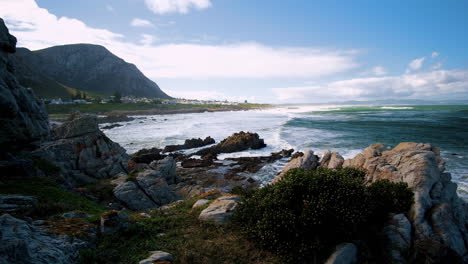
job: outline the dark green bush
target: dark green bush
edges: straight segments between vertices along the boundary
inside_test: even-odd
[[[374,193],[364,182],[365,172],[349,168],[335,170],[320,168],[314,171],[305,171],[301,169],[293,169],[278,182],[257,190],[242,202],[235,216],[236,221],[250,238],[283,257],[286,262],[295,263],[323,261],[337,244],[359,238],[360,232],[368,227],[372,220],[384,221],[383,218],[375,217],[375,212],[379,210],[386,211],[380,206],[389,204],[396,205],[387,209],[401,209],[406,206],[397,207],[394,194],[407,189],[399,185],[395,187],[393,183],[375,184],[372,190],[385,189],[378,198],[384,200],[382,204],[374,202]],[[404,204],[408,204],[408,196],[403,196]]]
[[[373,203],[374,211],[373,215],[377,218],[385,218],[389,212],[408,212],[413,202],[413,192],[408,188],[407,184],[403,182],[399,182],[395,183],[385,179],[384,180],[380,180],[373,183],[368,187],[368,189],[371,195]]]

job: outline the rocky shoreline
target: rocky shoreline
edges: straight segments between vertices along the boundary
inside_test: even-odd
[[[0,142],[3,151],[0,157],[0,225],[0,263],[78,263],[88,256],[82,252],[98,248],[101,241],[109,238],[120,243],[149,233],[150,239],[164,241],[173,228],[192,224],[191,234],[183,234],[184,241],[201,233],[212,232],[230,243],[242,235],[222,226],[228,226],[244,198],[243,193],[259,188],[259,184],[251,176],[267,164],[279,160],[289,160],[282,172],[275,176],[272,185],[287,179],[289,170],[300,168],[307,170],[354,168],[367,172],[364,181],[368,184],[384,179],[394,182],[405,182],[414,194],[414,202],[408,212],[388,215],[388,220],[379,232],[383,234],[378,242],[382,247],[382,254],[389,258],[375,263],[410,263],[411,256],[422,248],[428,259],[439,259],[453,263],[468,263],[468,206],[456,193],[457,186],[446,171],[439,149],[431,144],[415,143],[401,143],[393,148],[377,144],[368,147],[354,158],[345,160],[339,153],[329,151],[319,158],[312,150],[301,152],[285,150],[262,157],[243,157],[219,160],[216,155],[266,147],[264,140],[256,133],[240,131],[217,143],[212,138],[200,139],[187,139],[184,144],[142,150],[130,155],[118,144],[109,139],[99,128],[97,116],[74,114],[68,120],[51,128],[42,104],[31,91],[18,84],[8,56],[15,51],[16,41],[0,19],[0,109],[2,115]],[[363,241],[342,241],[325,263],[358,263],[364,254]],[[184,262],[180,260],[184,252],[166,252],[159,248],[148,250],[148,243],[142,243],[145,253],[138,263],[203,263],[187,256]],[[179,150],[204,147],[193,154],[184,154]],[[264,252],[259,246],[246,253]],[[167,229],[154,228],[154,221]],[[177,216],[181,223],[171,222]]]

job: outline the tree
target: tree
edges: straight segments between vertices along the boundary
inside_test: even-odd
[[[113,97],[114,96],[113,100],[114,102],[115,103],[121,103],[121,97],[122,97],[119,91],[116,90],[114,93]]]

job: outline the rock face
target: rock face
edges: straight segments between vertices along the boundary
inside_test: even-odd
[[[259,149],[267,146],[266,145],[263,139],[260,139],[258,134],[256,133],[245,132],[241,131],[230,136],[222,141],[218,144],[214,146],[200,150],[195,154],[201,156],[209,154],[215,155],[221,153],[229,153],[241,151],[249,149]]]
[[[199,216],[199,220],[204,221],[212,222],[218,224],[226,224],[230,219],[234,213],[234,211],[237,207],[240,200],[240,196],[229,195],[225,195],[227,196],[222,196],[213,201],[208,207],[201,212]]]
[[[40,150],[48,159],[56,164],[65,171],[65,181],[71,186],[76,186],[92,182],[96,179],[105,179],[120,173],[126,173],[129,158],[124,149],[118,144],[112,141],[99,130],[96,117],[88,115],[75,115],[73,119],[64,123],[60,126],[54,129],[53,133],[55,136],[56,140],[44,144]]]
[[[123,96],[131,96],[168,99],[171,98],[160,89],[157,84],[146,77],[139,71],[135,65],[126,62],[108,51],[105,47],[96,45],[86,44],[75,44],[71,45],[56,46],[32,52],[24,48],[19,49],[15,57],[15,64],[18,69],[18,79],[22,85],[33,88],[39,94],[46,96],[62,96],[66,91],[65,86],[88,92],[92,92],[107,95],[111,95],[116,91],[120,92]],[[55,88],[61,94],[53,93],[46,86]],[[47,64],[47,68],[42,66]]]
[[[147,169],[140,172],[136,172],[131,178],[115,187],[113,192],[115,197],[126,205],[129,209],[136,210],[144,210],[161,207],[161,206],[178,200],[178,196],[167,183],[176,183],[177,179],[175,175],[175,161],[169,156],[166,161],[158,165],[152,167],[158,170]]]
[[[332,152],[328,150],[329,151],[325,152],[321,160],[320,161],[320,167],[328,168],[333,169],[341,168],[344,162],[344,158],[338,153],[336,152]]]
[[[130,156],[132,161],[136,162],[137,163],[146,163],[148,164],[155,160],[158,160],[164,158],[165,156],[160,154],[162,150],[157,148],[153,148],[149,149],[142,149],[131,155]]]
[[[158,173],[158,174],[165,179],[168,184],[173,184],[178,183],[179,179],[176,174],[176,163],[173,157],[169,156],[161,160],[156,160],[150,163],[149,167],[159,172]]]
[[[312,169],[312,170],[316,169],[319,165],[319,160],[318,156],[314,155],[313,151],[309,150],[309,151],[304,152],[304,154],[293,159],[288,163],[278,175],[274,178],[272,182],[274,183],[278,181],[290,170],[295,168]]]
[[[363,154],[358,154],[355,158],[344,161],[344,167],[354,167],[367,171],[366,181],[373,182],[383,178],[396,182],[406,182],[415,193],[415,201],[409,213],[409,219],[414,230],[413,244],[431,240],[439,241],[443,246],[452,250],[460,256],[466,256],[468,244],[468,233],[467,229],[468,219],[466,205],[457,195],[456,191],[457,185],[451,181],[451,175],[445,172],[444,162],[440,155],[439,149],[430,144],[414,143],[401,143],[393,149],[389,150],[380,144],[373,145],[365,149]]]
[[[0,264],[19,263],[52,263],[65,264],[78,262],[79,256],[79,250],[85,248],[88,244],[78,239],[74,239],[64,236],[56,236],[48,233],[40,228],[29,223],[6,214],[0,216]]]
[[[16,38],[10,34],[4,23],[3,19],[0,18],[0,114],[0,147],[3,152],[12,151],[31,146],[37,147],[39,142],[49,136],[49,127],[47,114],[43,105],[35,96],[32,90],[21,87],[15,76],[15,72],[10,57],[16,50]]]
[[[198,139],[194,138],[185,140],[184,144],[180,145],[169,145],[164,148],[163,152],[171,152],[186,149],[197,148],[216,143],[214,139],[210,137],[207,137],[203,140],[199,138]]]
[[[16,211],[20,209],[28,208],[38,203],[38,201],[35,197],[29,196],[20,195],[8,194],[3,194],[1,195],[0,196],[0,212],[9,212]]]
[[[171,262],[173,259],[172,255],[166,252],[160,251],[152,251],[150,257],[139,262],[139,264],[147,264],[162,263],[160,264],[167,263],[171,263]]]
[[[325,263],[326,264],[353,264],[358,263],[358,250],[356,246],[354,244],[350,243],[344,243],[337,246],[335,252],[329,257]]]
[[[385,240],[385,252],[388,256],[391,263],[406,263],[406,259],[410,249],[411,245],[412,233],[411,235],[412,229],[411,224],[404,214],[399,214],[395,215],[392,215],[389,221],[386,223],[383,231]]]

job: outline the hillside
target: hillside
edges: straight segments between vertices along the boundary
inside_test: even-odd
[[[126,62],[101,46],[88,44],[74,44],[70,45],[57,46],[35,51],[31,51],[25,48],[18,48],[12,59],[16,69],[16,74],[21,85],[32,88],[39,95],[45,97],[66,97],[78,90],[93,94],[106,95],[112,95],[116,90],[124,96],[131,96],[168,99],[170,97],[162,91],[157,84],[142,74],[135,65]]]

